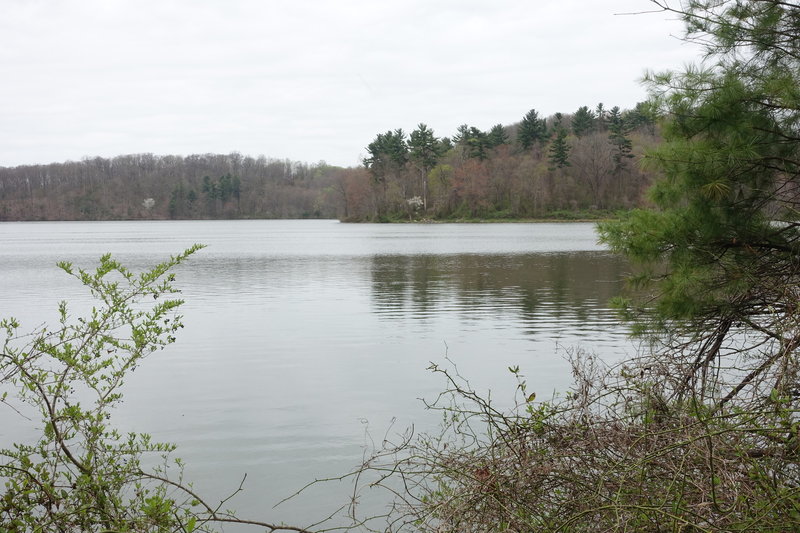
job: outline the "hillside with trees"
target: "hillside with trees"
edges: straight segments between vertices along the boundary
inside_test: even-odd
[[[399,129],[379,134],[367,145],[363,168],[340,168],[321,162],[313,164],[237,154],[197,154],[188,156],[141,154],[123,155],[108,159],[99,157],[44,165],[0,167],[0,220],[82,220],[272,218],[338,218],[349,221],[383,221],[437,219],[580,218],[641,206],[644,192],[653,180],[637,163],[643,152],[659,143],[658,131],[645,103],[625,111],[600,104],[591,109],[585,105],[573,113],[542,117],[532,108],[518,123],[507,126],[498,124],[485,131],[465,123],[450,137],[439,137],[423,122],[409,134]]]
[[[437,138],[428,126],[422,122],[408,135],[401,129],[379,134],[367,147],[368,156],[363,160],[369,176],[353,171],[345,173],[344,196],[344,219],[389,220],[403,218],[431,218],[435,219],[572,217],[589,212],[607,212],[641,205],[643,193],[653,180],[635,162],[644,151],[658,143],[657,129],[646,104],[638,104],[634,110],[607,109],[599,103],[592,111],[585,105],[570,115],[560,113],[544,118],[533,108],[518,123],[508,126],[498,124],[485,131],[467,124],[462,125],[452,137]]]

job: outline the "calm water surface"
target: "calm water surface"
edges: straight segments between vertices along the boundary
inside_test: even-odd
[[[187,475],[199,490],[219,498],[236,487],[246,472],[245,492],[231,504],[249,517],[306,525],[345,502],[348,486],[336,483],[318,488],[273,510],[272,505],[309,481],[342,473],[360,462],[366,429],[381,437],[388,428],[436,428],[436,417],[424,411],[419,398],[432,398],[444,383],[425,370],[431,361],[442,364],[448,356],[479,391],[491,389],[494,399],[511,401],[515,384],[506,367],[518,364],[541,399],[570,384],[565,350],[582,346],[612,360],[634,350],[607,300],[619,292],[627,266],[598,245],[592,224],[515,224],[351,225],[328,221],[178,221],[172,222],[0,223],[0,315],[18,317],[25,330],[54,319],[57,301],[67,299],[80,309],[90,305],[82,287],[54,266],[61,259],[90,268],[102,253],[110,252],[133,268],[144,268],[197,242],[209,245],[178,270],[177,285],[183,290],[185,325],[176,344],[148,359],[129,381],[117,421],[123,428],[151,433],[157,439],[179,443],[178,455],[188,462]],[[24,422],[0,412],[0,439],[5,443],[26,433]]]

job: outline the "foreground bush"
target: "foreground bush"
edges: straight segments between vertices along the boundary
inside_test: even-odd
[[[800,471],[798,467],[797,399],[774,394],[760,407],[719,410],[688,395],[675,394],[684,385],[674,361],[662,360],[663,365],[653,366],[658,358],[651,357],[608,369],[594,357],[580,353],[572,359],[576,386],[560,400],[541,402],[532,399],[518,370],[517,407],[506,411],[498,410],[490,400],[481,397],[451,369],[432,367],[446,378],[450,388],[429,406],[442,411],[445,424],[442,434],[408,437],[397,444],[385,443],[358,470],[359,492],[383,487],[395,495],[395,504],[383,521],[369,521],[375,529],[442,532],[531,531],[788,531],[800,528]]]
[[[522,395],[518,408],[502,413],[447,370],[450,403],[433,405],[446,413],[443,434],[411,439],[376,451],[358,474],[370,481],[369,471],[382,476],[375,483],[399,493],[398,507],[389,512],[389,523],[427,531],[800,531],[800,240],[800,26],[800,4],[770,0],[651,1],[660,10],[677,14],[686,22],[686,39],[706,46],[705,63],[682,72],[651,75],[652,107],[661,114],[665,142],[648,155],[648,163],[662,175],[650,192],[652,209],[636,210],[600,227],[603,241],[636,265],[634,298],[618,301],[638,333],[653,342],[646,354],[610,369],[588,356],[574,359],[575,389],[558,401],[537,403]]]
[[[96,270],[90,273],[63,262],[59,266],[86,286],[95,298],[96,305],[86,317],[73,317],[64,301],[60,306],[60,322],[54,327],[44,325],[32,333],[20,334],[18,322],[12,318],[0,321],[4,336],[0,353],[0,383],[3,407],[17,410],[21,426],[30,413],[41,432],[33,442],[17,442],[10,448],[0,450],[0,480],[5,486],[0,498],[0,532],[175,532],[210,531],[214,524],[229,523],[251,524],[270,531],[304,529],[241,519],[225,509],[227,501],[211,504],[201,498],[182,478],[182,461],[171,456],[175,445],[154,442],[148,434],[120,433],[111,421],[114,408],[122,399],[122,387],[128,374],[147,356],[175,342],[175,334],[182,326],[181,317],[174,314],[183,301],[169,297],[175,294],[172,270],[200,248],[195,246],[148,271],[136,274],[108,256],[102,257]],[[158,465],[147,469],[142,463]]]

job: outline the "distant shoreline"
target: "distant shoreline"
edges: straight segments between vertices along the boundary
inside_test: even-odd
[[[344,220],[333,218],[173,218],[160,218],[100,219],[89,220],[85,219],[36,219],[0,220],[0,223],[39,222],[138,222],[225,221],[247,220],[252,221],[258,220],[267,221],[292,220],[334,220],[344,224],[373,224],[377,225],[390,224],[495,224],[528,223],[532,224],[545,223],[577,223],[604,222],[616,219],[618,217],[609,216],[600,218],[551,218],[485,219],[481,218],[449,219],[416,219],[412,220],[402,219],[380,221],[372,220]]]
[[[533,219],[464,219],[442,220],[431,219],[415,220],[394,220],[385,222],[373,221],[340,221],[341,223],[350,224],[374,224],[378,225],[385,224],[500,224],[523,223],[539,224],[540,223],[579,223],[604,222],[616,219],[614,218],[557,219],[555,218],[537,218]]]
[[[479,224],[486,223],[535,223],[604,222],[619,219],[621,213],[604,211],[595,213],[583,211],[574,213],[561,211],[550,216],[530,218],[499,217],[477,218],[448,218],[444,219],[430,218],[388,218],[381,220],[339,219],[344,223],[372,223],[377,224],[390,223],[413,224],[436,224],[459,223],[475,223]]]

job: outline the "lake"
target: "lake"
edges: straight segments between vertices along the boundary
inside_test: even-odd
[[[132,268],[143,269],[198,242],[209,245],[177,270],[177,286],[183,290],[185,326],[174,345],[150,357],[129,379],[116,421],[122,428],[151,433],[156,440],[176,442],[189,480],[212,501],[235,489],[246,472],[245,491],[229,504],[247,517],[307,525],[346,502],[349,486],[341,482],[322,485],[274,509],[273,505],[313,479],[341,474],[360,463],[368,431],[378,439],[414,424],[417,430],[434,430],[439,417],[425,411],[420,398],[433,398],[445,383],[425,369],[430,363],[447,364],[448,357],[477,390],[490,391],[501,405],[511,405],[516,382],[507,367],[518,364],[531,389],[543,400],[571,383],[566,351],[581,348],[595,351],[609,361],[635,351],[607,300],[621,291],[627,265],[598,244],[592,223],[363,225],[313,220],[309,221],[193,221],[0,223],[0,315],[19,318],[24,332],[56,317],[56,303],[64,298],[84,310],[90,301],[82,287],[54,266],[62,259],[89,268],[107,251]],[[0,414],[0,441],[6,443],[27,433],[23,422],[6,411]]]

